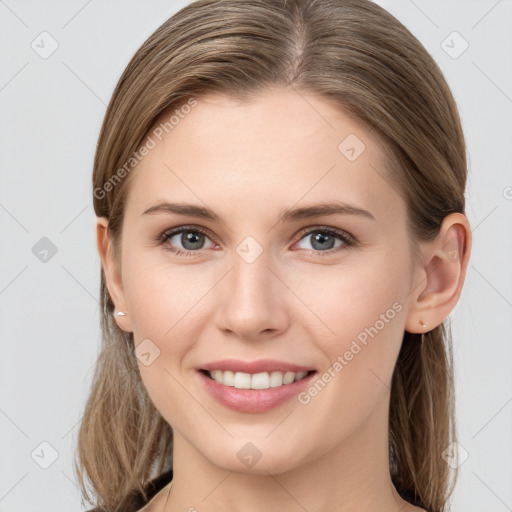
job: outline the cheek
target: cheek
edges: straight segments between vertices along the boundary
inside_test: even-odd
[[[394,332],[400,332],[402,325],[402,315],[397,315],[398,310],[402,309],[407,287],[406,278],[407,274],[403,269],[407,266],[407,261],[400,261],[391,255],[376,253],[363,259],[359,263],[355,262],[357,256],[345,265],[319,267],[310,272],[303,272],[300,281],[294,291],[307,307],[305,316],[303,307],[300,312],[302,316],[296,321],[303,322],[307,321],[312,326],[318,326],[316,332],[327,342],[335,344],[356,338],[368,328],[377,324],[378,331],[392,331],[390,325],[394,324]],[[293,277],[290,273],[288,279],[293,283]],[[364,339],[364,333],[359,337]]]
[[[405,308],[403,302],[406,296],[407,282],[407,261],[398,259],[396,255],[374,254],[372,258],[367,258],[362,265],[349,265],[345,268],[326,267],[321,271],[302,279],[298,296],[307,298],[306,304],[315,315],[306,313],[312,336],[325,356],[325,386],[334,392],[327,401],[342,405],[341,410],[368,410],[390,383],[392,374],[403,336],[405,321]],[[322,389],[322,382],[317,386]]]
[[[201,308],[200,299],[208,290],[208,281],[201,278],[193,265],[185,266],[172,266],[165,262],[165,258],[143,260],[139,258],[128,259],[124,267],[126,278],[124,284],[124,288],[131,314],[132,326],[136,342],[146,338],[154,339],[161,344],[167,344],[172,340],[174,349],[179,352],[179,341],[186,341],[187,336],[182,336],[185,326],[190,333],[190,323],[192,318],[196,317]]]
[[[139,357],[137,362],[143,384],[154,405],[170,425],[180,424],[182,411],[187,411],[187,421],[194,421],[198,411],[190,405],[190,395],[185,391],[182,365],[201,330],[200,318],[201,304],[199,300],[207,291],[206,284],[193,273],[193,266],[183,267],[172,267],[167,263],[137,257],[123,259],[123,283],[127,302],[129,307],[136,350],[140,355],[142,350],[137,351],[137,347],[148,347],[150,364],[145,365],[143,357]]]

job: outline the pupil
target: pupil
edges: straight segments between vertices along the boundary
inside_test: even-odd
[[[183,233],[182,236],[182,241],[181,239],[182,244],[187,250],[191,250],[200,248],[200,243],[198,248],[195,244],[198,244],[198,241],[200,241],[202,236],[204,235],[200,234],[197,234],[189,232],[187,233]]]
[[[319,243],[319,246],[314,249],[325,249],[325,248],[329,249],[334,247],[333,242],[334,244],[334,239],[333,237],[329,235],[325,235],[321,233],[316,233],[318,234],[313,235],[313,244],[312,242],[313,247],[315,247],[315,243]]]

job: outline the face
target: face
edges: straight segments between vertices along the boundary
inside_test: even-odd
[[[133,171],[126,204],[122,235],[121,302],[127,313],[118,323],[134,334],[141,377],[151,399],[175,433],[176,439],[210,464],[233,472],[285,472],[347,446],[348,439],[381,437],[386,425],[390,381],[404,332],[414,272],[405,201],[391,183],[382,145],[376,134],[322,98],[286,90],[272,90],[243,105],[221,96],[206,96],[163,137]],[[165,202],[183,206],[161,207]],[[211,378],[204,370],[216,370]]]

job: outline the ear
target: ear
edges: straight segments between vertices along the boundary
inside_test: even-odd
[[[405,330],[411,333],[421,333],[429,331],[441,324],[448,316],[459,300],[467,269],[471,247],[471,230],[467,219],[462,213],[454,213],[447,216],[443,221],[438,236],[433,240],[420,245],[421,261],[416,276],[415,287],[411,295],[412,299],[406,321]]]
[[[97,239],[97,246],[102,265],[109,294],[115,307],[115,312],[123,311],[127,316],[115,316],[115,320],[120,328],[127,332],[132,332],[131,322],[124,293],[121,272],[114,258],[108,227],[108,219],[104,217],[97,217],[96,231]]]

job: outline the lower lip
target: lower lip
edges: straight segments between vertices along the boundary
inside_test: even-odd
[[[199,370],[199,375],[210,394],[220,403],[225,406],[238,412],[251,413],[260,413],[268,411],[282,404],[301,392],[303,389],[307,387],[316,372],[311,373],[299,381],[273,388],[259,390],[247,389],[240,389],[230,386],[226,386],[212,379]]]

